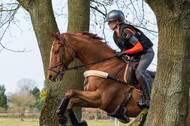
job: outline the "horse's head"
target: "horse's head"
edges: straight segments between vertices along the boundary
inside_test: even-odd
[[[74,58],[75,54],[73,49],[69,47],[67,49],[66,45],[66,41],[65,37],[61,34],[57,33],[58,34],[50,33],[48,34],[53,38],[53,42],[51,50],[50,59],[50,61],[48,71],[48,79],[52,81],[61,81],[63,78],[64,72],[69,64]]]

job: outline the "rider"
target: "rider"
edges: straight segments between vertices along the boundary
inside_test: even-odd
[[[152,48],[153,44],[143,33],[143,32],[131,25],[130,25],[125,22],[124,23],[125,17],[122,11],[118,10],[113,10],[109,12],[106,17],[105,22],[108,22],[110,29],[114,31],[113,38],[115,42],[115,43],[121,50],[121,52],[116,52],[116,57],[121,57],[124,55],[128,55],[133,57],[139,59],[139,63],[136,69],[135,75],[139,84],[140,84],[140,88],[141,88],[143,92],[145,97],[145,102],[144,100],[142,106],[147,107],[149,107],[150,95],[150,86],[143,74],[152,61],[154,56],[154,52]]]

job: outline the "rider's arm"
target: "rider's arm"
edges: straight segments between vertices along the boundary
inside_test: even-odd
[[[143,48],[140,42],[138,41],[134,46],[134,47],[125,51],[125,52],[127,55],[130,54],[139,53],[137,52],[143,51]]]
[[[124,36],[134,47],[125,51],[125,52],[127,55],[130,54],[137,53],[144,50],[143,49],[143,48],[140,42],[139,41],[134,35],[135,34],[131,29],[127,28],[123,30],[123,36],[124,34],[123,38]]]

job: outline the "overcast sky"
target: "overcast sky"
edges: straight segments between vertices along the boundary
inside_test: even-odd
[[[4,49],[0,52],[0,85],[4,84],[6,89],[6,93],[12,92],[12,93],[16,91],[17,87],[17,81],[24,79],[31,79],[35,81],[37,85],[36,85],[39,89],[43,89],[45,77],[43,70],[43,66],[39,50],[37,42],[31,23],[30,18],[26,11],[21,8],[17,13],[15,19],[16,22],[13,22],[1,42],[3,44],[8,48],[16,50],[27,50],[24,53],[8,51]],[[59,29],[62,32],[66,32],[67,28],[67,10],[66,1],[59,0],[57,1],[53,0],[53,7],[56,8],[55,14]],[[91,21],[90,32],[95,33],[102,37],[104,37],[101,29],[103,26],[102,18],[100,19],[94,16],[94,12],[91,12]],[[111,32],[105,23],[105,30],[106,40],[112,48],[117,49],[117,48],[113,42],[112,35],[112,30]],[[148,12],[145,16],[147,16],[152,22],[156,22],[154,15],[149,8],[145,10]],[[157,57],[156,54],[154,59],[153,64],[150,65],[149,69],[156,71]],[[154,44],[154,49],[156,53],[157,50],[157,37],[151,37]],[[129,12],[125,12],[125,14],[128,14],[127,19],[133,23],[135,19],[130,16]],[[113,9],[117,9],[119,8],[113,5],[107,8],[108,12]],[[8,0],[0,0],[5,4],[10,1]],[[153,30],[157,30],[156,26],[148,26],[150,27],[154,27]],[[94,22],[95,18],[98,23],[98,25]],[[2,28],[0,31],[0,37],[2,34]],[[61,13],[61,16],[56,14]],[[148,36],[152,36],[149,33]],[[10,0],[11,1],[16,1],[14,0]]]

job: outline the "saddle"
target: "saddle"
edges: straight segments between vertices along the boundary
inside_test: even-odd
[[[127,66],[126,64],[126,67],[124,77],[124,81],[129,84],[133,86],[138,89],[140,89],[140,84],[139,84],[135,75],[136,69],[139,63],[139,60],[130,60],[128,64]],[[152,86],[152,84],[156,74],[156,72],[148,70],[146,70],[143,74],[146,78],[150,85],[150,89]]]

